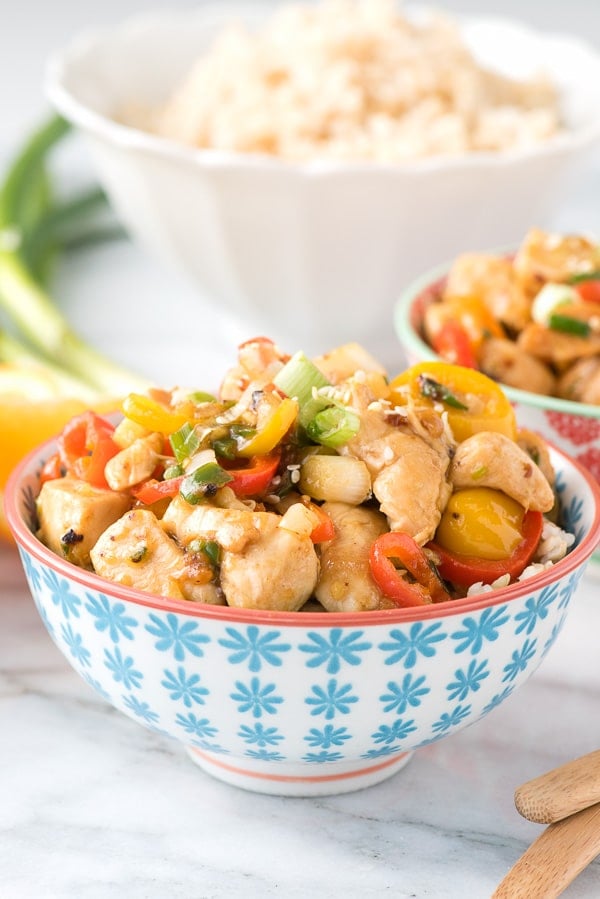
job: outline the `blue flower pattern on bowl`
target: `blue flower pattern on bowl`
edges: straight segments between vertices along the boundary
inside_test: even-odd
[[[528,597],[461,615],[447,615],[441,623],[411,622],[358,629],[248,626],[222,623],[216,640],[202,632],[202,622],[175,613],[114,601],[99,592],[96,596],[39,569],[34,559],[25,555],[24,564],[36,602],[50,633],[73,666],[100,695],[147,726],[209,751],[272,761],[302,761],[317,764],[356,758],[371,759],[417,748],[482,716],[503,702],[539,662],[558,635],[571,596],[578,584],[579,572]],[[294,675],[298,685],[293,697],[280,695],[267,671],[284,667],[288,658],[303,659]],[[371,720],[368,742],[357,734],[352,725],[357,713]],[[520,639],[516,649],[512,638],[508,654],[495,651],[503,628]],[[217,721],[201,711],[206,705],[222,710]],[[445,707],[440,711],[440,684],[445,695]],[[157,652],[164,660],[162,666],[155,665]],[[368,673],[360,670],[368,658]]]
[[[585,566],[567,572],[554,582],[481,608],[453,609],[433,620],[389,620],[368,614],[341,627],[325,613],[317,625],[314,616],[295,615],[293,624],[279,624],[260,618],[249,624],[247,614],[211,617],[131,602],[111,595],[111,586],[97,590],[41,563],[20,546],[24,570],[38,611],[50,635],[72,666],[99,696],[142,725],[169,736],[216,762],[267,771],[311,768],[323,772],[392,764],[411,751],[443,739],[493,711],[527,680],[557,639]],[[559,479],[557,483],[567,526],[581,539],[591,527],[592,507],[583,500],[584,482]]]

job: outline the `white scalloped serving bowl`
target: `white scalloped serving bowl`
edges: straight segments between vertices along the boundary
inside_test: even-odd
[[[173,601],[107,581],[51,553],[34,534],[35,501],[42,465],[55,449],[51,441],[30,454],[12,473],[5,494],[6,516],[16,540],[33,598],[48,632],[69,663],[107,702],[141,724],[178,740],[202,769],[225,781],[250,790],[283,795],[317,795],[347,792],[377,783],[401,769],[413,751],[475,723],[503,702],[531,676],[557,638],[592,550],[600,538],[600,489],[585,470],[556,450],[552,451],[565,525],[577,535],[576,546],[563,560],[539,575],[510,587],[469,598],[413,609],[348,614],[307,612],[289,613],[244,610]]]
[[[541,224],[558,207],[574,176],[582,177],[600,140],[600,56],[578,39],[537,32],[503,19],[464,20],[464,37],[483,62],[509,74],[526,76],[541,66],[550,73],[560,92],[568,133],[531,150],[509,153],[484,153],[395,165],[314,161],[295,165],[266,156],[195,150],[117,123],[114,112],[131,104],[160,104],[233,13],[229,6],[150,15],[80,36],[49,62],[45,85],[53,105],[86,135],[101,180],[124,224],[155,256],[189,279],[240,334],[267,332],[284,345],[291,342],[314,354],[359,335],[367,344],[389,332],[394,301],[403,286],[423,270],[456,254],[465,244],[475,249],[512,242],[534,222]],[[188,326],[208,326],[200,317]]]

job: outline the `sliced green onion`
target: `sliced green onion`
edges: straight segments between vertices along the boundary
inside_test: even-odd
[[[211,446],[217,456],[230,460],[236,459],[237,453],[237,441],[231,436],[220,438],[212,441]]]
[[[328,447],[336,448],[345,444],[358,433],[360,426],[360,418],[355,412],[343,406],[335,405],[327,408],[318,413],[306,426],[307,433],[316,442]]]
[[[600,270],[595,270],[593,271],[576,274],[572,276],[567,279],[567,283],[572,284],[576,284],[588,281],[593,281],[600,280]]]
[[[200,440],[195,431],[194,426],[187,421],[182,427],[170,435],[169,440],[177,462],[181,463],[194,454],[200,445]]]
[[[314,391],[324,387],[331,386],[328,380],[317,367],[302,351],[297,351],[273,379],[273,384],[289,397],[297,399],[300,409],[313,398]]]
[[[205,403],[211,403],[216,402],[216,398],[211,394],[207,392],[201,391],[195,391],[189,395],[189,399],[194,402],[198,404]]]
[[[246,425],[234,424],[229,428],[230,437],[234,439],[238,445],[247,441],[256,435],[256,428],[250,427]]]
[[[216,463],[210,462],[196,469],[184,479],[180,487],[180,494],[187,502],[193,505],[198,504],[207,496],[214,496],[218,488],[234,479]]]
[[[554,313],[549,319],[549,327],[553,330],[564,332],[575,336],[586,337],[591,333],[591,328],[588,322],[575,318]]]
[[[532,319],[539,324],[547,327],[551,316],[554,314],[559,314],[559,309],[564,306],[578,302],[580,299],[579,295],[573,287],[562,283],[555,283],[549,282],[544,285],[534,298],[531,308]]]
[[[467,410],[468,406],[459,401],[445,386],[426,375],[422,374],[418,376],[418,382],[422,395],[438,402],[442,402],[451,407],[462,410]]]
[[[171,464],[165,468],[163,475],[163,480],[168,480],[177,477],[179,477],[184,474],[184,468],[179,464]]]
[[[220,564],[222,555],[221,546],[216,541],[210,540],[194,539],[188,544],[187,548],[188,552],[197,554],[201,553],[205,555],[212,566],[216,567]]]

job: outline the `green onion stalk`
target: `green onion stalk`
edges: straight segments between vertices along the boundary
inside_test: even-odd
[[[61,252],[89,242],[114,237],[119,231],[114,228],[100,228],[92,222],[93,214],[107,204],[105,194],[96,186],[66,200],[57,200],[48,169],[49,155],[70,131],[69,123],[56,115],[33,134],[10,165],[0,186],[0,306],[6,314],[15,333],[0,332],[0,359],[6,362],[41,365],[59,382],[66,395],[77,396],[91,402],[104,396],[119,396],[148,387],[147,381],[110,360],[75,333],[55,303],[49,287],[52,270]]]

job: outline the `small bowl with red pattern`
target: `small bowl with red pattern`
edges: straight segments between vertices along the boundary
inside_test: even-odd
[[[520,427],[540,433],[545,440],[587,468],[596,480],[600,483],[600,406],[532,392],[502,384],[503,390],[513,406]],[[408,365],[433,360],[439,361],[443,358],[427,341],[424,331],[424,318],[426,308],[440,299],[451,265],[445,265],[426,274],[408,286],[397,301],[394,314],[394,326]],[[593,562],[600,564],[600,550],[595,550]]]

